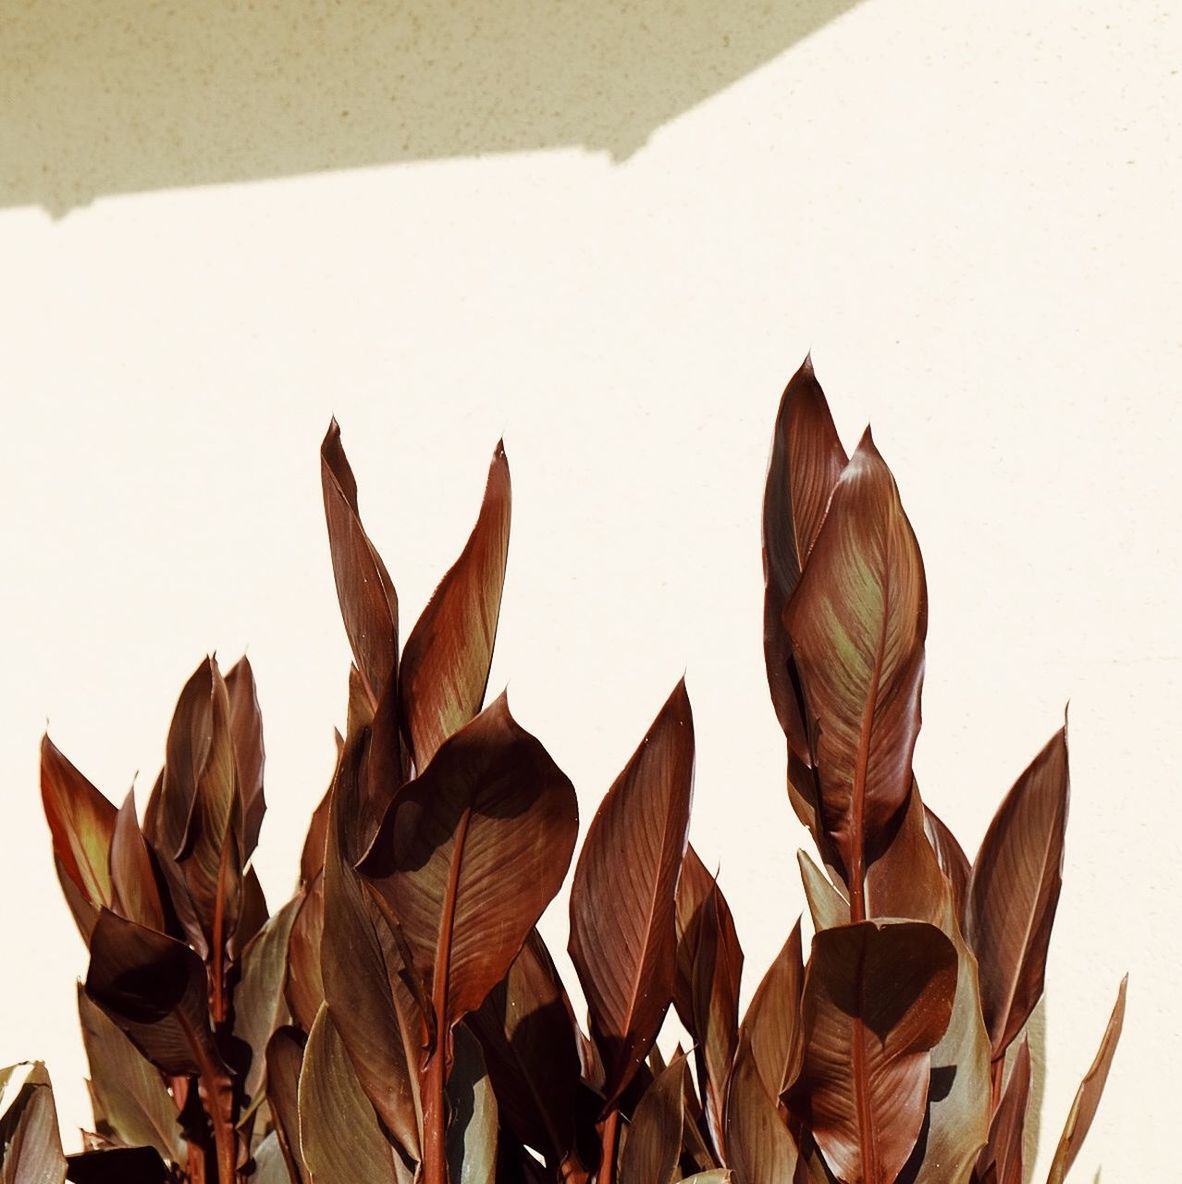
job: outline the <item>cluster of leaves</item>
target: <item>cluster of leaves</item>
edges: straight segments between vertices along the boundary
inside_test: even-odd
[[[848,460],[808,361],[786,389],[776,425],[764,510],[766,662],[773,703],[787,738],[789,798],[816,841],[823,868],[800,853],[813,936],[806,961],[799,918],[739,1020],[742,952],[722,890],[688,842],[694,755],[693,719],[684,684],[677,685],[592,819],[572,875],[569,950],[590,1014],[585,1035],[536,925],[571,865],[579,826],[575,790],[539,741],[514,721],[504,695],[484,705],[506,562],[510,515],[509,464],[498,446],[475,529],[401,648],[395,588],[360,519],[355,482],[334,422],[321,449],[323,492],[338,596],[353,654],[347,723],[332,784],[311,820],[295,896],[271,916],[250,863],[264,811],[262,729],[252,670],[244,658],[223,677],[214,659],[203,661],[182,690],[141,826],[132,793],[117,809],[45,738],[41,785],[61,886],[91,955],[78,998],[96,1118],[81,1154],[63,1158],[44,1067],[0,1077],[0,1181],[261,1182],[268,1184],[585,1184],[722,1184],[1019,1184],[1032,1061],[1022,1032],[1039,997],[1059,888],[1068,793],[1066,735],[1058,731],[1006,795],[973,863],[921,798],[910,767],[920,716],[927,597],[920,554],[891,476],[868,433]],[[1120,1034],[1124,986],[1058,1147],[1049,1181],[1062,1181],[1088,1128]],[[655,1043],[671,1005],[693,1043],[666,1060]]]

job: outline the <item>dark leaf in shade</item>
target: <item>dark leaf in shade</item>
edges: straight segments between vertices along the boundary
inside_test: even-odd
[[[454,1063],[447,1082],[448,1107],[450,1116],[446,1140],[449,1184],[495,1184],[497,1163],[498,1106],[478,1041],[463,1025],[454,1032]]]
[[[683,1136],[686,1057],[679,1053],[658,1075],[642,1096],[635,1109],[619,1164],[619,1184],[671,1184],[680,1156]]]
[[[914,1149],[926,1116],[930,1068],[930,1050],[944,1034],[951,1016],[957,976],[957,952],[941,930],[925,923],[871,921],[825,930],[814,937],[802,998],[803,1057],[801,1073],[786,1097],[793,1114],[806,1124],[836,1176],[863,1184],[893,1184]]]
[[[476,716],[483,703],[498,622],[509,541],[511,509],[510,471],[502,443],[498,443],[491,463],[478,520],[459,558],[443,577],[408,638],[402,657],[400,680],[401,714],[408,732],[417,772],[422,773],[444,741]]]
[[[0,1114],[0,1183],[5,1184],[62,1184],[66,1173],[66,1161],[61,1148],[54,1097],[48,1074],[42,1061],[28,1065],[15,1065],[0,1070],[0,1099],[8,1103]]]
[[[318,876],[323,867],[332,789],[331,784],[312,814],[302,851],[300,867],[300,883],[305,889]]]
[[[321,948],[324,925],[324,878],[321,872],[302,892],[302,903],[298,909],[289,938],[288,960],[284,990],[286,1000],[295,1024],[305,1032],[309,1032],[325,996],[321,967]]]
[[[253,670],[245,655],[230,670],[225,677],[230,710],[229,718],[243,817],[242,862],[246,861],[255,849],[266,808],[264,792],[264,749],[261,716]]]
[[[745,1034],[738,1049],[729,1089],[726,1113],[727,1164],[734,1172],[735,1184],[790,1184],[796,1170],[798,1155],[797,1147],[777,1104],[778,1096],[768,1092],[748,1039]]]
[[[800,1010],[804,976],[800,918],[788,938],[765,974],[749,1004],[741,1025],[740,1039],[747,1044],[750,1058],[769,1096],[776,1100],[793,1083],[801,1051]]]
[[[51,832],[54,853],[65,890],[67,879],[74,891],[66,890],[67,899],[83,937],[88,940],[100,907],[111,906],[113,900],[109,861],[110,846],[118,811],[56,747],[46,734],[41,741],[40,768],[42,803]]]
[[[371,706],[377,703],[389,681],[397,676],[398,652],[398,604],[395,589],[386,567],[362,526],[358,506],[356,482],[342,446],[339,427],[333,419],[321,447],[322,489],[334,576],[340,608],[356,664]]]
[[[428,769],[397,793],[360,868],[398,923],[423,980],[429,982],[441,1030],[477,1008],[505,974],[548,902],[560,888],[576,841],[578,822],[576,791],[542,746],[513,720],[504,695],[442,745]]]
[[[1048,1184],[1062,1184],[1077,1156],[1094,1118],[1104,1089],[1123,1026],[1128,978],[1126,974],[1120,985],[1117,998],[1098,1051],[1076,1094],[1063,1132],[1058,1143],[1048,1178]]]
[[[284,1025],[272,1034],[265,1051],[266,1075],[266,1097],[276,1136],[293,1184],[309,1184],[310,1177],[301,1151],[298,1102],[298,1089],[307,1038],[306,1034],[294,1027]]]
[[[705,866],[691,843],[686,846],[678,879],[675,900],[675,929],[677,940],[676,963],[673,1002],[678,1015],[686,1029],[693,1034],[694,1022],[692,992],[693,966],[697,932],[696,921],[714,885],[714,878]]]
[[[167,1184],[171,1177],[169,1171],[156,1150],[151,1147],[141,1146],[88,1151],[68,1157],[66,1179],[76,1184]]]
[[[1031,1063],[1028,1042],[1024,1039],[1016,1050],[1005,1089],[991,1121],[988,1140],[977,1161],[974,1179],[983,1182],[988,1178],[999,1184],[1023,1184],[1023,1143],[1024,1127],[1031,1086]]]
[[[135,808],[134,791],[130,791],[117,815],[111,841],[109,861],[112,890],[112,908],[122,916],[144,926],[163,932],[166,927],[163,906],[149,849],[140,828]]]
[[[240,907],[238,922],[233,934],[230,946],[232,961],[237,962],[248,944],[258,933],[270,918],[270,914],[266,899],[255,869],[251,865],[242,877]]]
[[[891,826],[905,806],[912,782],[911,757],[919,727],[927,611],[924,573],[920,552],[893,479],[867,431],[834,488],[827,513],[785,617],[810,716],[811,742],[821,789],[820,814],[824,829],[841,860],[854,903],[861,892],[861,875],[890,839]]]
[[[995,1059],[1001,1055],[1028,1019],[1043,990],[1046,956],[1059,896],[1069,792],[1066,732],[1061,728],[1028,766],[1004,799],[988,829],[974,863],[968,889],[965,934],[979,962],[982,1008]]]
[[[639,748],[611,787],[590,825],[574,875],[570,900],[571,930],[570,953],[590,1007],[592,1033],[605,1066],[605,1107],[611,1107],[632,1078],[655,1039],[673,995],[676,962],[675,891],[686,844],[692,789],[694,746],[691,706],[682,680],[662,708]]]

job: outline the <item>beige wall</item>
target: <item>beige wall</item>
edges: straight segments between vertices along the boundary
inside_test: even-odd
[[[1178,472],[1182,236],[1178,235],[1181,29],[1168,3],[683,3],[320,5],[145,4],[9,4],[0,17],[0,382],[5,411],[0,766],[6,796],[0,840],[0,1060],[47,1058],[67,1130],[88,1121],[72,984],[86,963],[52,874],[36,788],[36,745],[47,718],[54,739],[113,798],[154,777],[175,692],[207,649],[229,661],[249,646],[267,721],[270,812],[258,866],[273,901],[288,891],[308,814],[328,776],[347,660],[320,522],[317,443],[335,412],[358,474],[364,512],[412,617],[470,529],[492,445],[504,434],[515,479],[514,535],[494,686],[508,682],[515,715],[545,740],[591,810],[677,677],[686,669],[700,737],[694,841],[721,873],[748,952],[748,991],[802,906],[793,853],[804,840],[783,795],[782,746],[765,692],[760,645],[759,497],[779,388],[810,347],[847,441],[871,418],[923,545],[932,597],[928,673],[917,767],[927,796],[974,848],[997,799],[1070,708],[1074,788],[1065,886],[1048,975],[1042,1165],[1100,1035],[1120,974],[1131,970],[1129,1018],[1105,1103],[1077,1170],[1079,1180],[1158,1180],[1178,1094],[1180,662]],[[546,932],[561,947],[566,923],[556,911]]]

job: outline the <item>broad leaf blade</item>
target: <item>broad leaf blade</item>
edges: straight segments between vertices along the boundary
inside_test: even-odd
[[[995,1060],[1002,1054],[1027,1020],[1043,991],[1046,956],[1060,891],[1069,791],[1066,732],[1061,728],[1029,765],[1004,799],[988,829],[976,859],[969,884],[966,914],[966,936],[979,962],[982,1006]]]
[[[462,553],[443,578],[406,641],[400,677],[401,714],[409,731],[416,769],[421,774],[445,740],[469,722],[481,710],[488,678],[500,608],[509,539],[511,495],[509,467],[502,443],[494,451],[478,521]]]
[[[1048,1184],[1061,1184],[1072,1166],[1094,1119],[1122,1031],[1128,979],[1126,974],[1120,985],[1117,998],[1098,1051],[1078,1090],[1057,1148],[1048,1178]]]
[[[800,1010],[804,971],[802,955],[801,924],[799,917],[789,937],[768,969],[749,1004],[740,1029],[740,1040],[748,1046],[750,1057],[769,1096],[776,1100],[794,1081],[801,1049]]]
[[[43,1063],[35,1062],[26,1069],[23,1065],[0,1070],[0,1184],[62,1184],[65,1178],[66,1164],[59,1137],[55,1103],[49,1078]]]
[[[824,830],[840,857],[856,910],[864,869],[880,854],[911,790],[911,758],[920,723],[920,701],[927,616],[925,579],[919,549],[893,479],[867,431],[834,488],[827,513],[797,588],[784,613],[809,711],[813,753],[821,788],[820,815]]]
[[[307,1184],[309,1174],[301,1151],[298,1100],[298,1089],[307,1038],[305,1034],[295,1027],[285,1026],[276,1030],[270,1038],[265,1053],[267,1102],[280,1148],[293,1184]]]
[[[796,1170],[798,1155],[796,1144],[777,1105],[776,1097],[768,1092],[749,1043],[744,1039],[737,1054],[727,1102],[726,1125],[727,1161],[735,1176],[735,1184],[790,1184]]]
[[[800,849],[797,856],[804,891],[814,929],[818,931],[850,923],[850,903],[804,850]]]
[[[619,1164],[619,1184],[668,1184],[673,1179],[680,1155],[683,1136],[686,1059],[683,1054],[677,1056],[660,1073],[642,1096],[635,1110]]]
[[[446,1142],[449,1184],[495,1184],[497,1162],[498,1107],[478,1041],[464,1026],[456,1028],[454,1064],[447,1083],[450,1118]]]
[[[298,908],[289,939],[287,968],[284,989],[285,997],[295,1023],[305,1033],[309,1032],[325,996],[325,991],[321,968],[321,951],[325,917],[324,877],[321,872],[302,890],[302,903]]]
[[[166,928],[164,913],[150,853],[137,819],[133,789],[128,794],[117,815],[111,842],[109,861],[112,889],[112,904],[115,911],[130,920],[161,932]]]
[[[570,953],[590,1007],[592,1032],[605,1066],[605,1107],[611,1107],[632,1078],[653,1043],[673,995],[676,956],[675,891],[686,843],[692,792],[694,748],[692,716],[684,682],[679,682],[639,747],[609,791],[590,825],[573,879],[570,902],[571,924]]]
[[[255,849],[266,807],[263,780],[265,756],[261,716],[253,670],[245,655],[230,670],[225,677],[230,709],[230,726],[243,814],[242,861],[246,861]]]
[[[820,932],[815,937],[806,975],[802,1006],[804,1050],[801,1074],[788,1096],[790,1108],[806,1124],[838,1178],[869,1184],[893,1184],[914,1149],[926,1116],[931,1050],[945,1032],[951,1015],[957,975],[956,949],[938,929],[921,922],[863,922]]]

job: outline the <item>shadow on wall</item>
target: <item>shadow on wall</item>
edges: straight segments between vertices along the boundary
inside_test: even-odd
[[[529,0],[319,0],[310,4],[121,0],[29,0],[0,13],[0,207],[39,204],[56,216],[108,194],[256,179],[421,159],[576,146],[622,161],[635,152],[660,125],[735,82],[847,9],[858,0]]]

